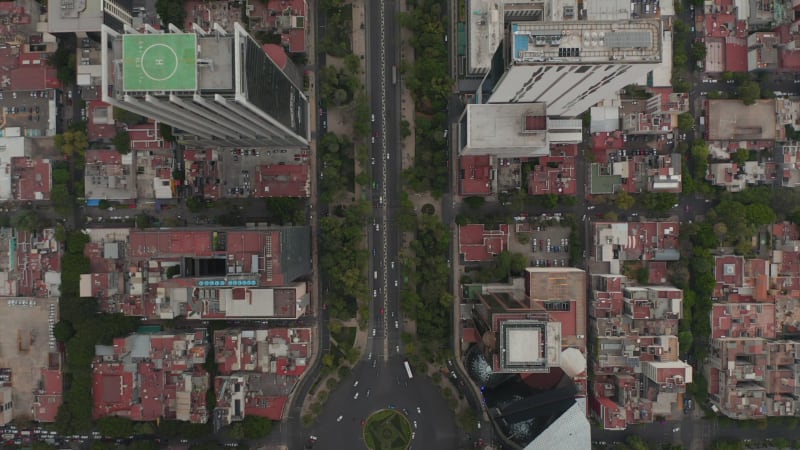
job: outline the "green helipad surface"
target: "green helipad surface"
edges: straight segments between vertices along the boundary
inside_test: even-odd
[[[195,90],[197,85],[197,36],[193,34],[156,34],[146,35],[129,34],[123,36],[123,91],[154,91]]]

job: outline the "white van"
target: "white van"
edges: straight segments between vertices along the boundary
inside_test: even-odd
[[[374,279],[378,280],[377,279],[377,271],[374,271]]]

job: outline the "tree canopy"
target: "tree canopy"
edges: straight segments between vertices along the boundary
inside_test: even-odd
[[[88,140],[85,132],[80,130],[68,130],[63,133],[55,135],[54,140],[56,148],[64,154],[67,158],[75,156],[79,156],[82,157],[88,147]]]

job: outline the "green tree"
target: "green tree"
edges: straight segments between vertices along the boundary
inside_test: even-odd
[[[98,419],[97,424],[100,432],[105,436],[113,438],[122,438],[130,436],[134,434],[134,425],[131,420],[119,417],[112,416],[109,416]]]
[[[243,421],[244,433],[244,437],[252,440],[265,438],[271,431],[272,425],[272,421],[267,418],[250,415],[247,415]]]
[[[130,153],[130,148],[131,142],[129,133],[126,131],[121,131],[116,134],[112,140],[112,143],[117,151],[119,153],[124,155]]]
[[[136,215],[136,220],[135,218],[136,226],[137,228],[141,229],[145,229],[150,227],[151,226],[152,218],[148,215],[144,213],[141,213]]]
[[[88,140],[85,132],[78,130],[68,130],[63,133],[55,135],[54,139],[54,143],[57,149],[68,158],[75,156],[83,157],[88,146]]]
[[[53,326],[53,335],[55,339],[61,342],[65,342],[69,340],[75,334],[75,330],[71,322],[67,321],[61,320]]]
[[[194,213],[198,213],[202,211],[206,208],[206,201],[202,197],[198,196],[194,196],[186,199],[186,205],[190,212]]]
[[[485,199],[484,197],[476,196],[471,196],[464,199],[464,203],[468,206],[473,209],[480,209],[485,203]]]
[[[694,126],[694,122],[695,120],[692,114],[688,112],[678,114],[678,128],[683,131],[687,131],[691,130]]]
[[[164,25],[172,24],[181,29],[183,29],[185,25],[185,0],[157,0],[155,5],[156,11],[160,17]]]
[[[745,164],[745,163],[749,158],[749,151],[743,148],[739,148],[731,157],[732,161],[741,167]]]
[[[760,85],[756,82],[751,80],[747,80],[740,85],[737,91],[737,95],[742,101],[745,105],[751,105],[755,103],[761,96]]]
[[[704,61],[706,57],[707,49],[705,43],[698,41],[692,44],[692,56],[695,61]]]
[[[619,191],[615,196],[615,203],[617,207],[621,209],[626,211],[633,207],[636,201],[634,197],[626,191]]]
[[[43,225],[43,220],[34,210],[24,210],[11,217],[11,226],[23,231],[32,232],[39,231]]]

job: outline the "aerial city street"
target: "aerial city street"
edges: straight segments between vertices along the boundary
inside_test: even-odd
[[[788,0],[737,2],[726,0],[514,0],[106,0],[70,1],[15,0],[0,3],[0,108],[0,308],[0,448],[67,449],[484,449],[800,449],[800,124],[800,5]]]

